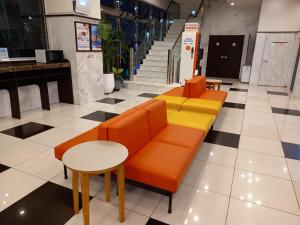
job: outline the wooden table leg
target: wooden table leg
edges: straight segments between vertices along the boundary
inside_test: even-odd
[[[125,185],[125,179],[124,166],[123,164],[119,166],[117,170],[117,175],[118,189],[119,207],[119,218],[120,222],[124,222],[125,220],[125,212],[124,214],[125,206],[125,189],[124,191]]]
[[[219,82],[218,87],[219,92],[220,90],[220,88],[221,84]]]
[[[78,184],[78,172],[74,171],[73,172],[72,180],[73,192],[73,199],[74,213],[77,214],[79,213],[79,200],[78,195],[79,197]]]
[[[84,225],[89,225],[89,176],[86,174],[81,174],[81,185],[82,197],[83,213]]]
[[[109,202],[110,202],[111,188],[111,179],[110,172],[106,172],[105,175],[105,187],[106,201]]]

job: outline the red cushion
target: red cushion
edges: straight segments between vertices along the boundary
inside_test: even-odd
[[[122,117],[122,119],[116,121],[111,125],[109,126],[108,131],[108,140],[114,141],[122,144],[128,148],[129,154],[128,158],[132,157],[135,153],[141,149],[150,139],[149,129],[146,112],[142,110],[136,110],[129,114]]]

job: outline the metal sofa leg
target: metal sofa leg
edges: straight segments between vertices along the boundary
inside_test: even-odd
[[[168,213],[171,214],[172,212],[172,195],[174,194],[170,193],[169,196],[169,200]]]
[[[64,178],[67,179],[68,179],[67,168],[64,164]]]

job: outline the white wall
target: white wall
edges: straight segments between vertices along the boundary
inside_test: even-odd
[[[259,23],[258,31],[265,32],[291,31],[300,31],[300,0],[263,0],[262,5]]]
[[[202,0],[176,0],[177,3],[180,4],[180,17],[181,19],[185,19],[190,15],[193,10],[197,11],[199,6],[200,6]]]

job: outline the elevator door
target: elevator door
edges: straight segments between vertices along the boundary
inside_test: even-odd
[[[209,76],[227,78],[231,78],[238,79],[239,77],[241,63],[244,41],[244,35],[210,35],[209,40],[208,54],[206,74]]]

